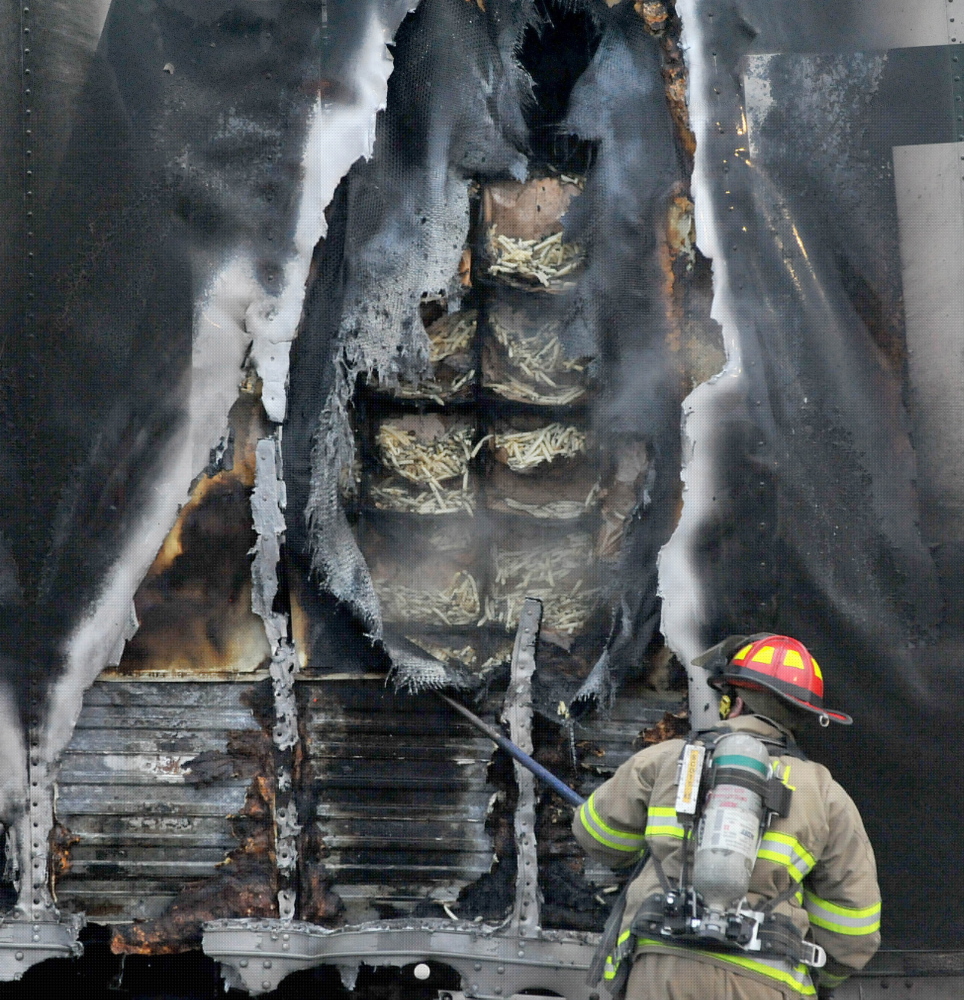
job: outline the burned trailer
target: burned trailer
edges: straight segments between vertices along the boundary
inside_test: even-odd
[[[585,861],[569,837],[570,808],[436,695],[466,703],[584,796],[639,747],[714,721],[709,689],[688,662],[725,633],[771,630],[800,636],[825,668],[832,694],[858,725],[807,750],[829,764],[859,805],[879,857],[886,950],[837,995],[957,996],[964,978],[964,902],[948,886],[964,824],[943,777],[960,754],[964,508],[964,307],[959,276],[964,138],[959,36],[952,1],[782,0],[105,0],[10,8],[0,17],[11,71],[0,82],[4,210],[0,476],[0,819],[5,831],[0,979],[183,997],[243,992],[502,999],[523,994],[599,1000],[586,975],[619,882]]]

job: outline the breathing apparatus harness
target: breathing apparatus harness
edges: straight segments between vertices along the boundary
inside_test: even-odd
[[[804,758],[792,740],[775,740],[723,728],[694,733],[687,739],[677,763],[676,816],[683,829],[682,865],[678,885],[671,885],[655,853],[651,857],[662,891],[645,899],[633,920],[627,945],[632,953],[638,936],[652,936],[680,945],[706,950],[737,950],[821,968],[827,956],[820,946],[803,939],[790,918],[772,911],[799,889],[795,883],[757,910],[750,909],[746,896],[759,845],[772,816],[788,816],[792,790],[775,775],[767,745],[778,747],[777,753]]]

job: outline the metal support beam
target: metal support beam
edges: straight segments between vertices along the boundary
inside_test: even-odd
[[[537,930],[524,936],[505,927],[443,920],[390,920],[331,930],[300,922],[221,920],[204,925],[203,951],[221,964],[226,987],[243,989],[254,995],[272,991],[289,974],[323,964],[338,966],[345,980],[351,984],[359,966],[400,966],[431,961],[451,966],[461,977],[465,997],[475,1000],[505,1000],[522,991],[553,993],[571,1000],[600,1000],[601,993],[586,986],[586,975],[599,935],[579,932]]]
[[[534,774],[516,760],[514,765],[518,796],[514,816],[515,835],[517,850],[516,896],[510,921],[511,932],[526,937],[536,932],[540,925],[538,875],[535,829],[536,819],[535,811],[536,799]],[[531,733],[532,721],[531,681],[535,670],[535,652],[542,616],[542,603],[535,599],[526,597],[521,610],[512,657],[510,685],[505,704],[504,717],[510,728],[510,738],[525,753],[531,755],[533,750]]]
[[[279,429],[275,435],[258,441],[255,486],[251,501],[253,522],[257,535],[252,564],[252,609],[262,618],[272,653],[270,667],[276,719],[273,734],[277,783],[275,798],[275,851],[279,880],[278,905],[280,917],[289,921],[294,918],[296,904],[296,874],[298,859],[298,836],[301,830],[293,788],[296,748],[299,741],[294,683],[298,668],[297,654],[289,637],[289,615],[273,609],[280,585],[278,574],[285,527],[284,514],[286,495],[282,466]]]

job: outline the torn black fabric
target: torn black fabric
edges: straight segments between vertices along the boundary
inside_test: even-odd
[[[530,99],[529,80],[515,58],[524,31],[534,14],[530,3],[494,2],[483,6],[426,0],[399,32],[386,112],[380,116],[372,160],[358,164],[347,181],[340,262],[333,265],[340,309],[310,320],[297,352],[306,359],[317,349],[335,375],[319,409],[317,386],[306,386],[316,417],[302,424],[305,401],[294,391],[291,404],[300,413],[288,436],[289,462],[311,464],[308,494],[293,516],[307,517],[311,570],[324,589],[353,610],[372,639],[381,640],[383,633],[380,612],[369,572],[337,496],[339,471],[352,464],[353,448],[348,411],[358,375],[377,375],[388,382],[421,371],[427,359],[428,341],[418,313],[422,294],[444,293],[453,309],[459,300],[458,267],[469,227],[468,185],[470,177],[525,174],[526,164],[523,104]],[[414,671],[437,669],[424,658],[410,661]]]
[[[610,20],[593,61],[575,86],[563,129],[594,145],[594,157],[584,193],[567,217],[567,234],[586,242],[588,265],[574,293],[567,327],[568,346],[573,355],[588,354],[598,358],[604,391],[594,404],[593,421],[612,440],[627,434],[648,442],[650,469],[627,528],[617,577],[610,587],[613,610],[612,634],[597,665],[575,698],[609,705],[622,680],[638,669],[659,624],[656,558],[672,527],[679,482],[679,443],[677,411],[681,395],[680,372],[668,349],[662,273],[658,253],[667,202],[683,175],[663,86],[661,49],[636,15]]]
[[[703,68],[690,108],[708,124],[699,135],[697,200],[705,209],[703,237],[716,253],[716,314],[723,321],[731,360],[724,375],[695,394],[685,428],[690,459],[681,529],[667,550],[689,562],[691,593],[680,575],[665,600],[694,613],[663,615],[670,641],[704,648],[728,633],[765,629],[803,639],[824,670],[829,700],[855,716],[852,732],[815,735],[807,751],[827,762],[861,808],[877,853],[885,900],[884,935],[893,946],[932,946],[947,933],[960,937],[961,902],[941,889],[939,874],[955,864],[945,847],[962,821],[931,768],[939,755],[959,756],[948,737],[961,710],[958,671],[946,665],[961,659],[960,578],[946,560],[960,545],[946,519],[941,540],[921,534],[934,498],[921,458],[928,450],[920,411],[951,412],[948,403],[911,388],[912,348],[904,305],[909,288],[896,173],[899,150],[958,140],[951,75],[955,48],[918,47],[925,22],[933,29],[935,9],[883,5],[874,14],[863,4],[783,3],[745,0],[726,6],[694,0],[679,6],[696,39],[690,62]],[[941,814],[941,826],[918,819]]]

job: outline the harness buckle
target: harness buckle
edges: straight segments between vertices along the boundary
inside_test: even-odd
[[[805,940],[801,942],[801,960],[803,964],[815,968],[821,968],[825,966],[827,959],[826,951],[820,946],[813,942]]]

